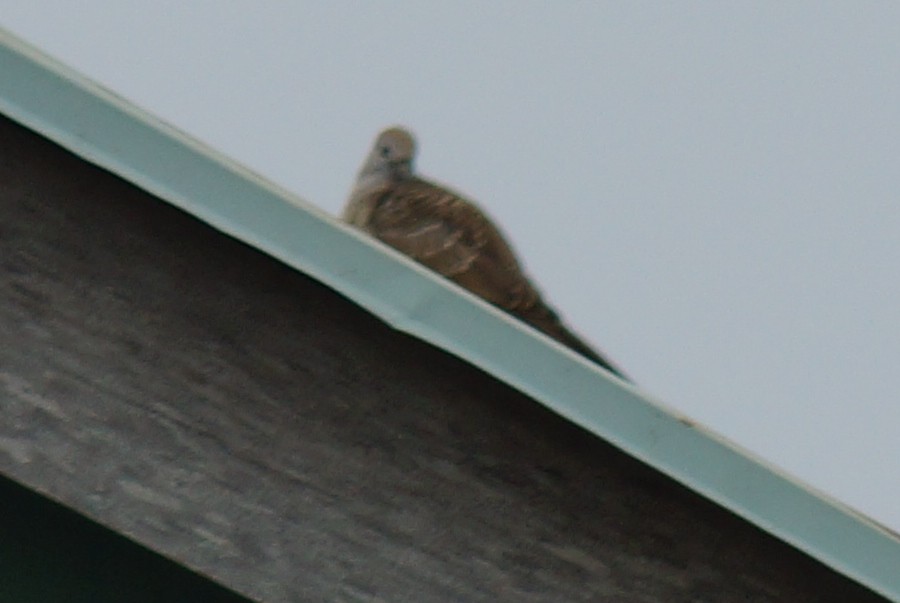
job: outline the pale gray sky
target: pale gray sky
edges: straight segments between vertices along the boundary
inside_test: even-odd
[[[402,122],[418,132],[421,171],[470,195],[493,215],[512,239],[535,279],[572,325],[618,362],[653,395],[817,487],[900,531],[900,317],[900,3],[744,2],[604,2],[305,3],[196,0],[188,2],[0,0],[0,25],[333,214],[337,213],[375,133],[386,125]]]

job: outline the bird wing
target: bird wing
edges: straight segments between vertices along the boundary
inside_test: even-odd
[[[361,199],[349,219],[380,240],[566,345],[614,373],[627,379],[620,370],[565,327],[556,312],[544,302],[539,292],[523,272],[512,250],[499,230],[477,206],[454,192],[421,179],[414,178],[394,182]]]
[[[524,275],[514,254],[495,225],[472,203],[454,192],[419,179],[398,182],[378,193],[365,229],[384,242],[489,301],[509,311],[536,303],[540,296]]]

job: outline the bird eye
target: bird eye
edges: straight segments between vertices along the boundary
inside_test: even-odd
[[[382,157],[388,157],[390,153],[390,147],[388,146],[384,146],[380,147],[380,153]]]

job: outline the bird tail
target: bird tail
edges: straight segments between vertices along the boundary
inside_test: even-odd
[[[620,378],[629,382],[634,382],[622,370],[598,352],[567,328],[563,324],[557,313],[545,304],[541,303],[529,308],[528,313],[517,313],[518,317],[527,323]]]
[[[569,330],[565,328],[562,324],[558,324],[558,334],[547,333],[552,337],[583,356],[604,368],[625,381],[633,382],[623,371],[602,355],[591,347]]]

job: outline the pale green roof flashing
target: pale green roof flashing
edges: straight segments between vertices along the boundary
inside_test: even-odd
[[[900,537],[820,493],[814,492],[713,434],[695,425],[632,387],[387,248],[342,225],[329,216],[161,122],[0,30],[0,111],[76,153],[332,287],[395,326],[467,360],[531,396],[562,415],[786,541],[889,598],[900,601]]]

